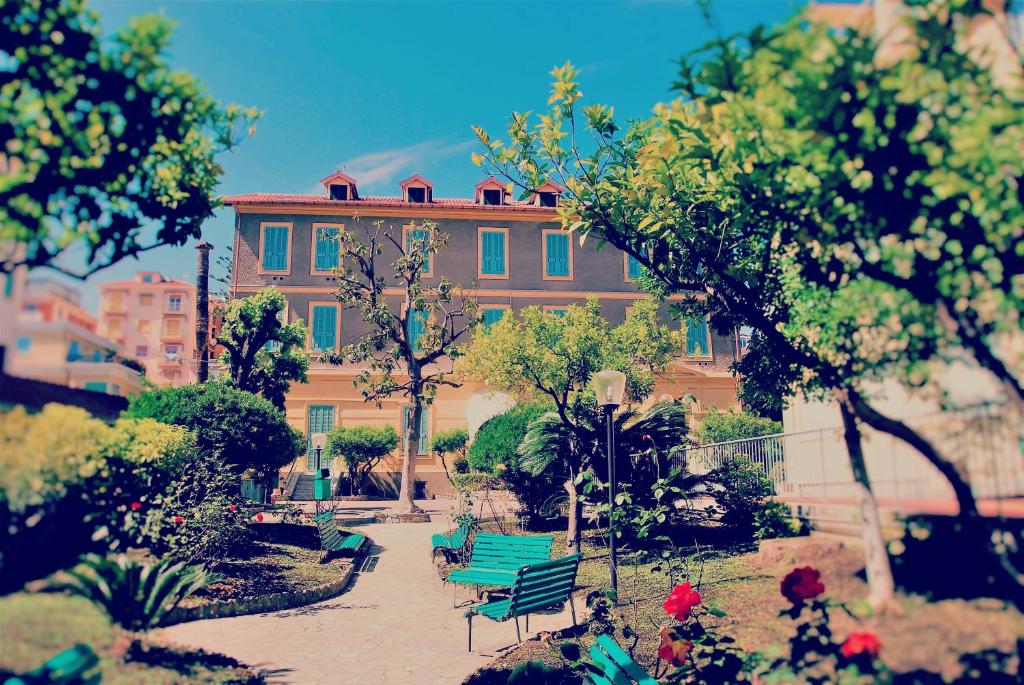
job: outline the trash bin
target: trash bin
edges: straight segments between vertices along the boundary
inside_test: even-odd
[[[331,482],[329,469],[324,468],[319,470],[314,480],[314,498],[319,501],[331,499]]]

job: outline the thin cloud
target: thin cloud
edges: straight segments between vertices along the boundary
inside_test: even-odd
[[[400,179],[413,173],[421,173],[429,178],[431,164],[455,155],[469,151],[474,145],[474,141],[470,140],[457,143],[449,143],[443,140],[433,140],[401,148],[389,149],[361,155],[339,164],[336,168],[356,179],[362,189],[372,186],[392,185]]]

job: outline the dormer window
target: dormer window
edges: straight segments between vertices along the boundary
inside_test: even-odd
[[[355,179],[339,171],[337,171],[320,180],[324,187],[326,195],[329,199],[341,201],[355,200],[359,200]]]
[[[531,204],[542,207],[553,208],[557,207],[559,203],[559,199],[565,188],[549,180],[536,188],[531,198]]]
[[[483,204],[488,205],[501,205],[503,192],[498,189],[485,189],[483,192]]]
[[[400,182],[403,200],[410,203],[428,203],[432,202],[432,183],[428,180],[418,174],[414,174]]]
[[[557,207],[558,194],[552,192],[538,192],[539,205],[543,207]]]
[[[493,176],[491,176],[476,185],[475,203],[485,205],[506,205],[507,195],[506,187]]]

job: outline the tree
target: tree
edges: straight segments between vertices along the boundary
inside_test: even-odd
[[[836,32],[798,18],[773,31],[758,28],[746,36],[717,40],[703,52],[684,58],[677,101],[657,106],[654,117],[621,133],[608,106],[591,105],[578,123],[576,71],[569,65],[557,70],[552,111],[531,128],[527,114],[512,115],[507,146],[477,130],[486,152],[476,160],[528,190],[551,174],[569,190],[561,214],[566,227],[592,234],[635,257],[645,269],[644,285],[656,292],[691,292],[681,310],[712,312],[720,326],[751,325],[759,355],[747,355],[739,368],[746,372],[773,369],[780,375],[759,385],[817,397],[829,394],[840,402],[853,470],[869,512],[876,512],[860,447],[858,421],[905,441],[923,454],[952,484],[968,538],[992,549],[968,483],[949,460],[907,424],[878,412],[865,397],[864,385],[894,376],[919,385],[928,363],[967,350],[1013,390],[1014,381],[998,368],[1000,350],[1020,335],[1020,310],[1020,250],[1022,226],[1018,187],[1021,173],[1020,144],[1019,95],[997,85],[958,43],[979,5],[927,2],[910,11],[917,19],[911,45],[895,59],[858,31]],[[969,326],[947,325],[941,290],[948,287],[956,309],[989,322],[984,335],[971,337]],[[892,585],[887,566],[868,559],[873,601],[880,606],[891,599]],[[876,524],[865,524],[867,546],[885,556]],[[583,151],[574,132],[588,128],[593,134],[594,148]]]
[[[707,444],[738,440],[749,439],[781,433],[783,429],[782,423],[761,417],[747,411],[737,412],[733,411],[721,412],[712,407],[704,416],[696,430],[696,436],[701,444]]]
[[[267,287],[249,297],[235,300],[227,305],[218,342],[226,349],[220,360],[228,368],[227,384],[242,390],[263,396],[280,409],[284,409],[285,397],[293,381],[306,383],[309,358],[305,351],[306,329],[301,321],[290,324],[282,320],[286,305],[285,297],[275,287]]]
[[[217,383],[210,384],[149,389],[131,398],[124,416],[132,418],[152,418],[160,422],[187,427],[195,433],[199,449],[220,459],[238,470],[253,469],[265,477],[270,477],[306,450],[304,436],[288,424],[283,413],[267,400],[251,393]]]
[[[584,306],[570,305],[563,316],[532,307],[523,308],[519,317],[507,316],[487,329],[478,330],[459,363],[459,371],[467,377],[483,381],[493,388],[523,398],[543,398],[553,403],[561,431],[559,442],[562,446],[552,464],[568,495],[569,511],[567,538],[569,550],[579,549],[581,502],[577,486],[578,480],[601,456],[598,412],[590,383],[591,374],[602,369],[617,369],[627,375],[627,404],[640,403],[653,391],[656,373],[664,369],[671,360],[678,341],[669,330],[658,323],[657,303],[649,299],[638,300],[621,325],[612,328],[601,316],[599,302],[591,297]]]
[[[365,481],[371,471],[386,456],[392,453],[399,444],[399,436],[392,425],[366,426],[337,427],[327,435],[327,453],[333,458],[341,458],[345,463],[350,483],[350,494],[365,494]]]
[[[458,472],[460,462],[464,471],[466,466],[466,453],[469,436],[467,429],[463,428],[457,428],[437,433],[431,443],[431,450],[438,455],[444,469],[447,478],[454,488],[454,482],[445,457],[449,454],[458,454],[459,458],[454,466]]]
[[[257,110],[222,105],[208,95],[190,73],[170,69],[165,61],[174,22],[156,15],[136,18],[109,38],[102,36],[96,15],[80,0],[13,0],[0,6],[0,50],[5,65],[3,79],[4,98],[0,98],[0,140],[4,140],[5,181],[0,188],[0,244],[18,246],[0,258],[0,271],[9,273],[19,266],[47,266],[82,279],[127,257],[165,245],[180,245],[200,235],[202,224],[220,204],[214,192],[223,172],[215,157],[240,142],[239,130],[253,133]],[[83,269],[69,269],[65,255],[82,260]]]
[[[432,403],[440,386],[458,387],[462,384],[452,379],[449,366],[461,353],[457,344],[480,320],[476,299],[468,296],[446,276],[440,276],[436,285],[423,284],[423,277],[434,256],[448,244],[449,235],[436,231],[436,226],[430,223],[410,226],[407,240],[394,236],[394,227],[377,220],[366,228],[366,242],[357,239],[348,231],[340,231],[337,238],[345,258],[334,272],[339,287],[336,296],[343,308],[355,310],[371,329],[352,343],[346,345],[340,354],[325,356],[328,361],[338,364],[347,362],[366,366],[354,377],[365,401],[373,401],[380,407],[384,399],[398,394],[408,400],[404,439],[400,491],[396,509],[402,512],[420,512],[413,499],[416,457],[424,406]],[[400,289],[403,301],[399,311],[394,311],[387,292],[391,287]],[[387,270],[380,263],[385,250],[398,254]]]

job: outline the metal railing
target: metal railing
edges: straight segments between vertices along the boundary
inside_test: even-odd
[[[683,450],[677,454],[676,464],[693,473],[707,473],[736,458],[744,458],[759,466],[771,483],[775,495],[784,500],[847,505],[856,503],[856,490],[841,427],[834,427],[716,443]],[[1012,410],[1005,404],[988,403],[909,418],[905,422],[927,439],[965,474],[977,498],[1001,501],[1024,496],[1024,429]],[[901,512],[954,500],[951,486],[922,455],[900,441],[864,427],[863,431],[865,460],[874,495],[888,508]]]

